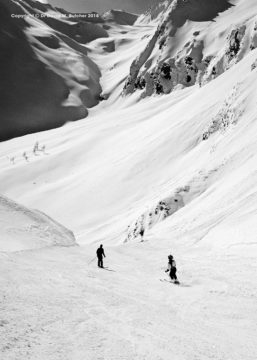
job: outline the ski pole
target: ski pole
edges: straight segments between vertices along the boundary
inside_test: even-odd
[[[88,264],[89,265],[96,259],[96,255]]]

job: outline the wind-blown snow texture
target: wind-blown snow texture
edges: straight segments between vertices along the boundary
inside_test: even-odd
[[[73,231],[80,246],[68,248],[53,247],[7,254],[2,247],[0,267],[1,306],[0,311],[0,353],[4,359],[77,360],[128,360],[193,360],[255,360],[257,356],[256,258],[257,254],[257,121],[256,110],[257,88],[257,62],[256,35],[257,5],[255,0],[210,1],[207,9],[201,1],[183,1],[167,1],[138,18],[134,25],[123,25],[112,22],[102,24],[108,29],[108,37],[98,37],[86,44],[91,60],[101,71],[102,102],[90,110],[87,118],[53,130],[32,134],[0,143],[0,193],[29,208],[37,208]],[[159,281],[166,276],[167,256],[170,252],[175,256],[181,287]],[[96,247],[101,243],[105,246],[107,270],[98,269],[95,260]],[[166,44],[159,50],[159,30]],[[139,233],[143,226],[145,230],[143,242]],[[190,82],[184,81],[186,76],[192,76]],[[141,76],[140,86],[135,86]]]

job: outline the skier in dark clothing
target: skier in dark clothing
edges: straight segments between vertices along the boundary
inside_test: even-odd
[[[178,284],[179,282],[176,275],[176,271],[177,271],[176,267],[176,263],[172,255],[169,255],[168,258],[168,269],[164,272],[169,272],[169,277],[170,275],[171,280],[174,280],[174,283]]]
[[[98,248],[96,252],[98,260],[98,267],[104,268],[103,267],[103,256],[106,257],[104,251],[102,243],[99,248]]]

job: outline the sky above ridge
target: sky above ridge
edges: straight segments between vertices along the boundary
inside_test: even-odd
[[[78,12],[83,12],[96,11],[102,13],[108,10],[113,9],[122,9],[129,12],[141,13],[148,9],[151,4],[157,0],[49,0],[49,3],[55,6],[61,7],[69,11]]]

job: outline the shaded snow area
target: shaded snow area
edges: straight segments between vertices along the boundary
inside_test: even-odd
[[[13,252],[36,249],[53,246],[70,246],[75,245],[75,238],[72,232],[59,224],[43,213],[36,210],[30,210],[5,197],[0,196],[0,225],[1,229],[0,248],[0,252]]]
[[[108,22],[112,22],[116,23],[120,25],[133,25],[137,19],[138,17],[138,15],[128,13],[122,10],[118,10],[114,9],[116,10],[111,10],[103,14],[103,19]]]
[[[0,7],[0,33],[1,37],[0,48],[0,85],[0,140],[4,140],[9,138],[60,126],[69,121],[77,120],[87,116],[89,108],[98,104],[100,95],[102,90],[99,81],[101,74],[99,68],[88,56],[88,52],[85,43],[100,37],[108,37],[107,33],[100,25],[84,22],[75,22],[60,17],[61,13],[49,5],[27,0],[25,1],[1,0]]]
[[[78,41],[67,32],[74,24],[48,23],[35,19],[23,28],[19,44],[34,44],[39,38],[42,45],[33,47],[39,60],[47,64],[46,69],[73,81],[84,74],[84,69],[75,60],[64,69],[59,61],[69,61],[67,46],[72,48],[73,59],[81,58],[82,49],[91,70],[96,68],[96,82],[101,89],[100,102],[89,109],[87,117],[75,122],[69,121],[65,126],[0,142],[0,220],[0,359],[9,360],[257,360],[257,354],[257,240],[257,113],[257,40],[256,36],[257,6],[253,0],[212,1],[207,5],[201,0],[167,0],[142,15],[132,24],[133,15],[115,10],[109,13],[109,19],[100,18],[98,23],[92,22],[92,37]],[[25,1],[7,3],[27,9],[32,6],[40,11],[66,13],[47,4]],[[175,257],[180,285],[169,283],[166,271],[169,253]],[[105,247],[104,270],[97,267],[96,250],[101,243]],[[45,97],[38,102],[48,111],[48,96],[55,101],[57,93],[44,90]],[[64,53],[55,59],[55,38],[61,39]],[[66,104],[78,100],[72,91],[65,98]],[[91,95],[85,94],[84,101],[92,101]],[[90,92],[95,90],[93,83],[87,85]],[[33,113],[33,106],[28,105],[28,113]],[[19,108],[15,103],[10,109],[14,111]],[[185,76],[190,76],[192,81],[186,83]],[[91,33],[82,30],[81,37]],[[159,48],[162,35],[165,44]],[[54,81],[57,91],[62,88]],[[9,34],[14,29],[10,22]]]

